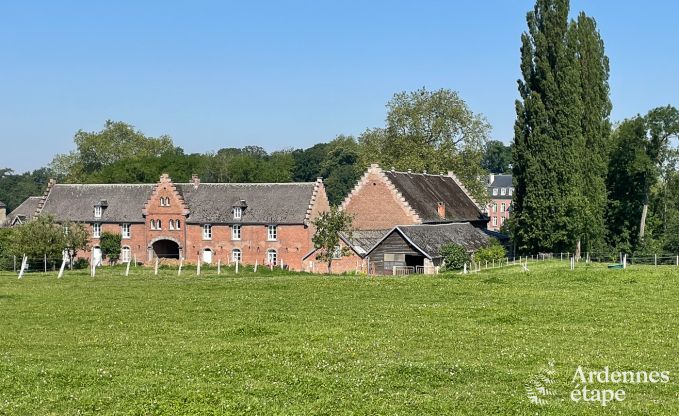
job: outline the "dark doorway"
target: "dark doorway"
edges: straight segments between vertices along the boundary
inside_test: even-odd
[[[179,259],[179,244],[171,240],[157,240],[152,246],[155,256],[159,258],[164,258]]]
[[[406,255],[405,258],[406,266],[413,267],[419,266],[423,266],[424,264],[424,257],[420,256]]]

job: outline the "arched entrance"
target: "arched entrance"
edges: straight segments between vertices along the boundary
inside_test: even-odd
[[[154,255],[159,258],[163,258],[180,259],[180,249],[179,244],[175,241],[167,239],[160,239],[154,242],[153,242],[151,247]]]

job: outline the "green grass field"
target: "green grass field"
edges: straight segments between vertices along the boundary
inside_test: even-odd
[[[102,269],[94,279],[83,272],[71,272],[58,281],[55,273],[30,274],[20,281],[11,273],[0,274],[0,414],[17,415],[120,414],[154,414],[369,415],[650,414],[679,415],[679,270],[671,267],[652,267],[613,271],[601,266],[580,267],[574,272],[568,271],[566,261],[531,265],[529,274],[516,267],[463,276],[411,277],[384,277],[241,274],[237,276],[187,274],[179,278],[173,270],[161,270],[159,277],[137,267],[130,278],[121,276],[121,269]],[[670,383],[606,385],[600,388],[625,388],[625,401],[606,405],[570,401],[571,379],[579,364],[588,369],[670,371]],[[550,361],[554,361],[553,393],[542,406],[530,403],[525,387]]]

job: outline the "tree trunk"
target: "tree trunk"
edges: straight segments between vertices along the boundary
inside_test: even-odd
[[[640,242],[644,239],[645,229],[645,223],[647,215],[648,208],[648,204],[647,199],[643,207],[641,219],[640,224],[639,234],[639,238]]]
[[[581,240],[579,237],[576,243],[575,256],[576,260],[579,260],[581,256]]]

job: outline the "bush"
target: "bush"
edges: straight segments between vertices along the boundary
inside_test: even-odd
[[[445,269],[450,270],[462,269],[465,263],[468,263],[470,260],[470,256],[466,249],[462,245],[450,243],[442,246],[441,250],[441,254],[443,258],[443,265]]]
[[[505,250],[502,246],[496,239],[492,239],[490,245],[477,250],[474,256],[475,260],[480,264],[484,264],[486,261],[490,263],[494,261],[497,262],[505,258],[506,254]]]
[[[85,269],[89,267],[89,263],[88,259],[84,258],[77,258],[77,259],[73,261],[72,269]]]

